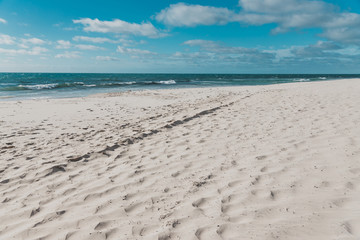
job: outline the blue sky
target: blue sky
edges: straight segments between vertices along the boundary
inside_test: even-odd
[[[115,1],[105,0],[101,1],[37,0],[32,1],[18,0],[0,0],[0,72],[91,72],[158,73],[360,73],[360,1],[356,0],[341,1],[279,0],[229,0],[225,1],[211,0],[187,1]]]

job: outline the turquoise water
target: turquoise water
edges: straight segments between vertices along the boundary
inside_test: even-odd
[[[263,85],[296,82],[305,82],[352,78],[360,78],[360,74],[354,75],[331,75],[323,74],[319,75],[283,74],[102,74],[58,73],[0,73],[0,100],[32,99],[47,98],[55,98],[82,97],[97,93],[115,92],[131,90],[154,89],[177,88],[200,87],[229,86],[252,85]]]

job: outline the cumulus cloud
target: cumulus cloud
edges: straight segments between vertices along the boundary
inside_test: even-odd
[[[2,53],[10,55],[17,55],[21,54],[26,55],[41,55],[48,51],[48,49],[41,47],[32,47],[34,48],[27,50],[29,49],[8,49],[0,48],[0,53]]]
[[[346,14],[342,14],[347,16],[342,16],[343,18],[352,19],[352,20],[348,22],[342,21],[341,16],[337,19],[335,19],[331,22],[327,23],[324,24],[324,31],[321,35],[321,36],[334,41],[351,44],[355,44],[360,45],[360,15],[358,14],[353,14],[350,13]]]
[[[7,45],[11,45],[15,44],[15,42],[16,38],[14,37],[8,36],[10,35],[0,34],[0,44]]]
[[[183,3],[171,4],[168,8],[163,10],[155,16],[156,20],[170,26],[186,26],[191,27],[199,25],[213,25],[217,24],[220,25],[225,24],[229,22],[234,21],[235,13],[226,8],[220,8],[208,6],[196,5],[191,5]]]
[[[107,38],[99,37],[94,37],[80,36],[77,36],[73,37],[73,40],[76,41],[82,41],[96,43],[118,43],[118,41]]]
[[[101,61],[120,61],[120,59],[115,57],[105,56],[96,56],[96,60]]]
[[[48,49],[46,48],[41,47],[37,46],[34,46],[31,48],[25,44],[29,43],[33,45],[40,45],[46,42],[42,40],[37,38],[25,39],[17,39],[14,37],[8,35],[2,34],[0,34],[0,45],[16,45],[21,48],[24,48],[22,49],[9,49],[1,48],[0,51],[2,53],[10,55],[16,55],[20,54],[27,55],[40,55],[48,51]]]
[[[205,47],[208,48],[213,47],[217,47],[220,45],[217,42],[213,41],[197,39],[193,40],[190,40],[186,41],[183,43],[184,45],[195,46]]]
[[[234,47],[226,46],[217,42],[205,40],[190,40],[183,43],[183,44],[191,46],[196,46],[200,47],[201,50],[212,53],[226,55],[233,55],[237,57],[239,57],[256,58],[270,59],[274,58],[274,55],[270,53],[267,53],[263,51],[253,48]]]
[[[104,48],[89,44],[73,44],[69,41],[63,40],[59,40],[58,39],[56,48],[59,49],[63,49],[76,48],[82,50],[103,50]]]
[[[37,38],[31,38],[27,39],[23,39],[21,40],[23,44],[27,44],[40,45],[45,44],[45,41],[41,39]]]
[[[183,3],[173,4],[159,13],[155,16],[156,20],[170,26],[183,26],[192,27],[200,25],[217,25],[226,24],[232,22],[238,22],[243,24],[254,25],[274,24],[278,25],[271,32],[275,34],[286,32],[294,29],[319,28],[323,30],[321,36],[330,40],[345,43],[356,44],[360,44],[360,14],[348,12],[341,12],[335,5],[321,1],[299,0],[239,0],[239,5],[242,9],[236,12],[225,8],[197,5],[191,5]]]
[[[81,50],[99,50],[103,49],[103,48],[93,45],[81,44],[77,44],[79,45],[75,45],[75,47]]]
[[[238,16],[238,20],[249,24],[260,25],[270,23],[277,23],[278,25],[273,31],[273,33],[285,32],[293,28],[300,28],[321,27],[323,23],[327,22],[333,18],[335,14],[335,6],[321,1],[295,0],[282,1],[278,0],[240,0],[239,5],[244,9]]]
[[[139,49],[133,48],[128,48],[120,46],[117,47],[117,52],[125,54],[134,55],[155,55],[156,53],[146,50]]]
[[[12,49],[8,49],[0,48],[0,53],[2,53],[10,55],[15,55],[19,53],[24,53],[20,51],[22,50]]]
[[[200,66],[223,66],[242,67],[247,66],[251,69],[261,66],[261,69],[278,69],[290,67],[295,70],[301,67],[307,66],[312,69],[315,66],[323,68],[326,66],[331,66],[334,68],[340,69],[350,62],[356,62],[360,62],[360,47],[348,47],[332,41],[319,41],[315,44],[303,46],[294,46],[282,49],[268,49],[248,48],[236,46],[227,46],[220,42],[199,39],[185,41],[183,45],[190,46],[183,52],[177,52],[169,57],[170,60],[182,61]]]
[[[296,63],[301,66],[306,63],[318,64],[333,65],[333,67],[337,67],[342,66],[347,62],[355,61],[356,59],[360,60],[360,48],[353,46],[343,46],[331,41],[319,41],[315,44],[312,44],[304,46],[293,46],[289,48],[272,50],[265,50],[263,51],[276,54],[275,62],[281,63],[282,62],[286,64]]]
[[[143,43],[144,41],[137,42],[133,40],[121,38],[119,39],[113,39],[101,37],[94,37],[80,36],[77,36],[73,37],[73,40],[77,42],[85,42],[100,43],[98,44],[105,43],[120,43],[124,46],[128,47],[129,46]]]
[[[96,18],[94,19],[86,18],[82,18],[77,20],[72,20],[76,24],[81,24],[84,26],[83,30],[89,32],[113,33],[117,33],[129,35],[143,36],[152,38],[156,38],[161,37],[166,35],[157,29],[149,22],[144,22],[140,24],[134,23],[130,23],[119,19],[115,19],[111,21],[102,21]]]
[[[259,65],[263,66],[267,65],[271,65],[275,59],[275,54],[266,52],[255,48],[247,48],[239,47],[227,46],[220,42],[198,39],[184,41],[183,45],[191,47],[184,52],[177,52],[170,57],[170,59],[178,61],[182,61],[199,66],[212,66],[216,67],[223,66],[230,67],[247,66],[251,65],[254,66]]]
[[[55,58],[62,58],[71,59],[80,58],[80,54],[79,56],[80,53],[76,51],[70,51],[72,52],[67,51],[65,52],[64,53],[55,55]]]
[[[80,36],[76,36],[72,38],[74,39],[73,40],[78,42],[82,41],[85,42],[100,43],[98,44],[107,43],[112,43],[117,44],[115,43],[120,43],[124,46],[137,45],[135,44],[142,43],[142,41],[138,42],[128,39],[112,39],[101,37],[96,37]]]
[[[0,19],[0,23],[6,24],[7,22],[5,19],[1,18]]]
[[[55,47],[58,49],[68,49],[72,46],[71,45],[70,41],[60,40],[58,40],[57,43],[58,45]]]
[[[58,39],[56,48],[59,49],[65,49],[76,48],[82,50],[104,50],[104,48],[97,46],[89,44],[73,44],[69,41],[63,40],[59,40]]]
[[[320,41],[316,43],[316,44],[303,47],[294,47],[291,52],[297,57],[300,58],[313,58],[311,59],[322,57],[328,58],[331,57],[341,57],[341,54],[337,53],[336,50],[338,50],[342,49],[342,47],[332,42],[326,42]]]
[[[240,0],[239,5],[243,8],[243,12],[239,14],[239,21],[245,22],[249,24],[254,24],[259,25],[269,23],[275,23],[279,25],[273,30],[273,33],[279,33],[288,31],[292,29],[313,28],[320,28],[324,30],[321,36],[334,41],[345,43],[355,43],[360,44],[360,30],[358,27],[360,24],[360,14],[345,12],[339,12],[339,9],[335,5],[321,1],[297,0],[290,0],[286,1],[276,0]]]
[[[333,6],[329,4],[325,4],[324,2],[320,1],[296,0],[285,0],[287,1],[281,0],[239,0],[239,4],[245,11],[263,13],[276,13],[301,12],[321,12],[325,10],[332,10]]]
[[[35,46],[37,47],[33,47],[32,50],[29,51],[29,54],[32,55],[40,55],[48,51],[48,49],[41,47]]]
[[[214,61],[214,54],[213,54],[206,52],[175,52],[171,57],[171,59],[184,60],[194,63],[199,63],[199,61],[208,63]]]

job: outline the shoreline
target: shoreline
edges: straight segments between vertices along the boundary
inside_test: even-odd
[[[323,81],[250,86],[167,89],[96,94],[88,97],[13,101],[0,101],[0,195],[0,238],[9,239],[254,239],[357,239],[360,235],[359,207],[360,139],[360,78]]]
[[[212,74],[208,75],[208,78],[204,78],[205,75],[193,75],[165,74],[161,77],[155,78],[156,74],[152,77],[145,74],[136,75],[126,78],[126,74],[111,76],[115,79],[108,78],[100,79],[95,78],[83,79],[85,76],[80,75],[66,81],[63,76],[49,76],[45,75],[32,82],[20,82],[14,75],[14,83],[7,83],[0,79],[0,96],[0,101],[10,101],[38,99],[57,99],[66,98],[87,97],[96,94],[103,94],[115,92],[152,90],[163,89],[180,89],[216,87],[261,86],[273,85],[286,83],[328,81],[343,79],[352,79],[348,76],[356,77],[357,75],[351,75],[346,76],[332,75],[306,74],[308,75],[290,74],[275,75],[267,74],[263,75],[259,74],[245,75],[222,74],[216,75]],[[48,78],[48,81],[42,80]],[[35,76],[27,76],[30,78]],[[221,84],[218,80],[221,79]]]
[[[8,102],[29,101],[53,100],[60,99],[78,99],[96,97],[105,97],[111,95],[120,95],[123,93],[135,92],[160,91],[168,91],[190,89],[197,89],[220,88],[226,88],[233,89],[231,88],[251,87],[274,86],[286,84],[296,84],[301,83],[301,84],[333,81],[356,80],[360,78],[345,78],[343,79],[331,79],[311,81],[286,82],[284,83],[275,83],[256,85],[244,85],[222,86],[193,86],[179,87],[156,89],[132,89],[121,91],[108,92],[98,93],[89,94],[85,96],[63,97],[47,97],[16,99],[11,99],[17,97],[9,96],[4,96],[0,97],[0,102]]]

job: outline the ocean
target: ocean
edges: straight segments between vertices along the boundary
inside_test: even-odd
[[[354,78],[360,78],[360,74],[330,74],[248,74],[103,74],[81,73],[0,73],[0,100],[15,100],[30,99],[53,98],[59,98],[82,97],[98,93],[116,92],[132,90],[157,89],[179,88],[202,87],[233,86],[250,85],[264,85],[295,82],[304,82]]]

